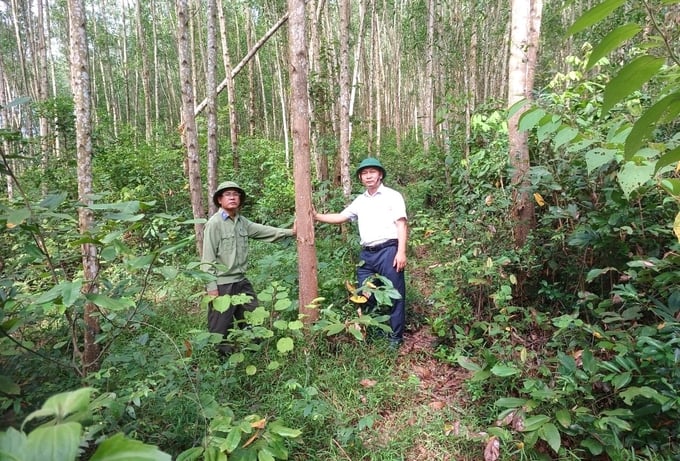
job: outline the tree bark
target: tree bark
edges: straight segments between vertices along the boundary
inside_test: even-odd
[[[81,234],[88,235],[94,227],[93,211],[87,207],[92,204],[93,185],[92,162],[92,130],[90,88],[90,76],[88,66],[88,46],[86,30],[86,14],[83,0],[68,0],[70,39],[70,61],[71,87],[73,91],[76,127],[77,170],[78,180],[78,199],[84,206],[79,208],[79,229]],[[99,369],[101,348],[95,339],[100,332],[97,307],[89,301],[84,306],[83,318],[85,327],[83,340],[82,363],[83,374]],[[84,282],[83,289],[85,293],[96,293],[98,289],[96,281],[99,269],[96,246],[91,243],[81,244],[81,250]]]
[[[226,78],[225,77],[226,85],[229,115],[230,139],[233,171],[237,173],[239,169],[239,155],[238,150],[239,138],[238,140],[239,133],[238,120],[235,102],[236,95],[235,91],[234,78],[232,75],[231,55],[229,51],[227,36],[227,23],[222,2],[218,0],[217,4],[218,10],[223,61]],[[216,94],[219,90],[215,88]]]
[[[208,191],[216,191],[218,183],[218,164],[219,160],[218,129],[216,98],[216,79],[217,57],[216,31],[217,11],[217,0],[208,0],[207,7],[207,48],[206,91],[208,103],[207,104],[207,161],[208,165],[207,172]],[[209,217],[218,210],[212,200],[208,200]]]
[[[189,27],[189,12],[187,0],[177,0],[179,67],[182,98],[182,111],[183,121],[181,129],[182,136],[186,151],[187,171],[193,216],[196,219],[205,218],[205,214],[202,199],[202,191],[200,171],[200,162],[196,122],[194,114],[194,91],[192,87],[192,69],[191,56],[188,33]],[[199,257],[202,253],[203,241],[203,224],[195,223],[194,227],[196,236],[196,246]]]
[[[508,82],[508,105],[512,106],[524,99],[531,100],[536,60],[542,10],[542,0],[512,0],[510,52]],[[530,195],[530,163],[527,131],[519,131],[519,119],[528,107],[525,103],[524,108],[518,111],[508,121],[509,147],[509,160],[513,171],[511,181],[513,196],[512,218],[514,222],[514,238],[516,247],[523,246],[535,224],[535,214],[534,205]]]
[[[144,103],[144,122],[145,142],[150,143],[152,139],[153,125],[151,114],[151,94],[150,73],[146,40],[142,21],[141,2],[139,0],[135,2],[136,8],[136,31],[138,43],[140,59],[142,67],[142,73],[141,77],[142,83]]]
[[[350,154],[350,137],[351,133],[350,110],[350,84],[349,61],[349,33],[351,0],[340,0],[339,8],[340,18],[340,53],[339,62],[340,66],[339,77],[339,132],[340,136],[339,151],[339,160],[341,167],[341,181],[343,193],[347,199],[351,193],[351,179],[349,174]]]
[[[300,312],[308,325],[318,319],[318,310],[308,306],[318,297],[317,263],[315,247],[311,187],[311,162],[309,148],[309,116],[308,112],[309,102],[307,86],[308,82],[308,59],[305,28],[305,0],[288,0],[290,16],[289,32],[290,62],[289,68],[291,91],[291,125],[293,137],[296,218],[297,228],[298,266],[300,284],[299,293]]]

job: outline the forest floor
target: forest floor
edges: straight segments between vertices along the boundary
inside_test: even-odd
[[[439,340],[426,322],[416,321],[407,322],[407,329],[402,347],[400,348],[396,364],[396,380],[405,382],[412,376],[418,377],[419,389],[410,400],[399,406],[398,411],[386,410],[381,415],[381,420],[373,427],[379,434],[376,441],[379,445],[381,440],[388,440],[403,422],[412,425],[417,423],[417,415],[426,412],[436,417],[438,412],[444,421],[445,436],[460,437],[467,437],[473,432],[461,426],[460,420],[456,419],[449,420],[452,414],[461,414],[468,404],[464,384],[472,373],[458,366],[449,364],[437,358],[435,353]],[[415,259],[419,262],[412,264],[408,273],[411,288],[418,293],[418,299],[408,307],[407,318],[418,319],[430,318],[432,306],[427,303],[434,285],[428,276],[431,268],[428,267],[426,250],[420,247]],[[483,444],[477,454],[450,454],[443,458],[441,452],[435,452],[430,448],[429,437],[423,437],[403,456],[406,461],[482,459]]]

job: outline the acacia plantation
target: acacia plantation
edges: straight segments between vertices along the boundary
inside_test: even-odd
[[[0,211],[0,461],[129,460],[372,460],[534,460],[673,461],[680,456],[680,0],[461,0],[174,0],[5,0],[0,2],[0,170],[4,180]],[[357,284],[361,244],[356,223],[315,223],[318,214],[338,213],[363,191],[356,168],[367,156],[380,160],[386,185],[402,194],[407,208],[406,327],[402,345],[389,344],[391,304],[400,294],[384,276]],[[202,263],[206,222],[220,209],[214,194],[225,180],[243,188],[241,214],[254,222],[294,231],[294,237],[269,243],[250,239],[247,274],[259,302],[228,335],[231,353],[216,353],[223,336],[208,331],[208,309],[223,312],[254,300],[245,294],[208,295],[205,287],[217,279]]]

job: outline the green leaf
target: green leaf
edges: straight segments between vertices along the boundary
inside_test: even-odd
[[[132,258],[126,261],[126,265],[127,265],[129,269],[139,269],[148,267],[155,259],[155,253],[151,253],[138,257]]]
[[[563,126],[556,135],[553,139],[553,144],[555,149],[557,149],[564,144],[572,140],[579,134],[578,130],[568,126]]]
[[[661,187],[674,197],[680,197],[680,179],[672,178],[663,179],[660,183]]]
[[[26,446],[28,450],[26,458],[30,460],[51,461],[68,461],[75,460],[77,455],[80,442],[82,427],[79,423],[73,422],[69,422],[56,425],[39,427],[33,430],[27,437]]]
[[[242,430],[237,426],[232,428],[227,437],[224,443],[221,448],[228,453],[233,452],[238,446],[240,443]]]
[[[654,389],[650,387],[646,386],[640,387],[631,387],[627,389],[619,394],[624,401],[628,405],[633,405],[633,400],[637,397],[641,397],[656,401],[661,404],[666,403],[669,399],[669,397],[664,396]]]
[[[518,128],[521,131],[527,131],[533,129],[541,120],[546,114],[545,110],[538,108],[532,108],[523,113],[520,117]]]
[[[99,294],[85,294],[86,298],[98,306],[111,311],[120,311],[133,308],[135,306],[135,302],[129,299],[123,298],[112,298],[105,295]]]
[[[490,371],[495,375],[501,377],[506,377],[514,375],[519,374],[520,370],[512,365],[497,364],[492,367]]]
[[[275,461],[275,459],[271,453],[270,451],[265,448],[264,448],[258,451],[258,461]]]
[[[602,443],[595,439],[591,438],[587,438],[581,442],[581,445],[588,449],[592,455],[597,456],[601,454],[604,450]]]
[[[49,291],[43,293],[36,299],[34,301],[35,304],[45,304],[55,300],[59,298],[62,294],[62,288],[61,284],[52,287]]]
[[[90,459],[90,461],[171,461],[171,456],[161,451],[155,446],[144,444],[143,442],[127,438],[122,434],[119,433],[101,443],[95,453]]]
[[[555,412],[555,418],[563,427],[568,428],[571,424],[571,416],[570,412],[566,409],[560,409]]]
[[[274,309],[277,311],[282,311],[287,309],[292,305],[292,301],[290,299],[286,298],[284,299],[278,299],[274,305]]]
[[[7,222],[6,227],[10,229],[22,224],[30,217],[30,210],[27,208],[22,208],[18,209],[10,210],[6,218]]]
[[[549,422],[542,426],[539,430],[539,437],[548,443],[555,453],[558,453],[561,445],[561,438],[560,433],[556,426],[553,423]]]
[[[77,280],[74,282],[64,282],[60,284],[62,292],[62,301],[65,307],[71,307],[75,302],[81,295],[82,284],[82,280]]]
[[[257,368],[256,366],[251,364],[252,365],[248,365],[245,370],[246,374],[246,375],[251,376],[255,375],[257,372]]]
[[[617,159],[618,150],[612,149],[596,148],[587,152],[585,155],[587,170],[589,174]]]
[[[92,394],[95,390],[90,387],[86,387],[74,391],[59,393],[48,398],[40,409],[29,414],[24,421],[24,425],[29,421],[35,418],[53,416],[59,419],[65,419],[68,415],[82,411],[87,409]]]
[[[495,403],[496,406],[507,408],[518,408],[523,406],[527,401],[527,399],[507,397],[508,398],[502,398],[498,399]]]
[[[231,306],[231,295],[225,295],[219,296],[212,300],[212,308],[216,311],[222,313],[226,312]]]
[[[631,194],[640,187],[648,183],[653,178],[654,172],[654,164],[648,163],[643,163],[642,165],[638,165],[632,162],[626,162],[619,171],[617,177],[620,186],[626,198],[629,198]]]
[[[638,24],[630,23],[617,28],[605,36],[593,50],[589,58],[586,68],[586,71],[590,69],[602,58],[618,47],[621,43],[635,36],[642,28]]]
[[[273,421],[267,426],[268,430],[283,437],[288,438],[294,438],[298,437],[302,434],[301,430],[289,428],[283,425],[278,421]]]
[[[528,432],[535,431],[541,428],[542,426],[550,421],[549,417],[545,415],[538,415],[527,418],[525,421],[523,432]]]
[[[655,165],[655,174],[667,166],[680,162],[680,145],[674,149],[662,155],[658,160]]]
[[[204,453],[204,447],[194,447],[186,450],[180,453],[174,461],[198,461]]]
[[[294,348],[294,342],[292,338],[288,337],[283,337],[277,341],[277,349],[279,353],[283,354],[292,351]]]
[[[653,131],[657,126],[660,119],[673,120],[680,112],[680,93],[674,93],[665,97],[645,111],[635,123],[625,142],[624,155],[624,160],[630,160],[633,156],[640,148],[646,140],[650,139]]]
[[[18,385],[8,377],[4,375],[0,375],[0,392],[9,395],[18,395],[21,393],[21,389],[19,385]]]
[[[67,196],[67,192],[62,192],[57,194],[50,194],[43,198],[39,204],[40,207],[45,208],[50,210],[54,210],[66,200]]]
[[[644,83],[645,83],[655,75],[664,63],[664,58],[658,58],[646,55],[635,59],[622,68],[619,72],[606,86],[604,92],[604,97],[601,111],[602,117],[616,104],[628,96],[634,91],[640,89]]]
[[[326,331],[326,335],[329,336],[337,334],[345,330],[345,325],[341,323],[333,323],[335,324],[326,325],[328,326],[324,327],[324,331]]]
[[[458,364],[462,367],[470,371],[474,371],[474,372],[483,370],[481,369],[483,368],[473,362],[466,357],[462,356],[459,356],[457,360]]]
[[[296,320],[288,323],[288,328],[291,330],[299,330],[303,328],[304,327],[304,323],[302,321]]]
[[[567,36],[572,35],[584,30],[595,24],[603,19],[619,7],[625,3],[625,0],[606,0],[585,12],[567,31]]]
[[[10,426],[5,432],[0,432],[0,459],[10,461],[25,461],[26,459],[25,452],[27,448],[27,437],[25,433],[17,430]]]

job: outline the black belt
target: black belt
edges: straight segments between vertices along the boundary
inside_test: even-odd
[[[382,243],[372,246],[362,246],[362,250],[372,252],[376,252],[384,249],[390,247],[398,246],[398,240],[396,239],[391,239]]]

